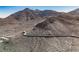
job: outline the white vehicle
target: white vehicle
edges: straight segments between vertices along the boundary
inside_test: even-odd
[[[22,32],[25,37],[27,34],[27,33],[28,32],[24,31]]]

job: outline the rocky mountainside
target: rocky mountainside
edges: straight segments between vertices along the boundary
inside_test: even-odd
[[[52,11],[52,10],[31,10],[32,9],[26,8],[27,9],[22,10],[15,13],[14,14],[12,14],[11,15],[3,19],[3,20],[2,19],[0,25],[1,25],[1,32],[0,32],[2,35],[0,35],[1,37],[2,35],[6,35],[7,32],[7,35],[11,35],[12,33],[15,34],[16,32],[27,31],[31,30],[33,26],[35,26],[38,23],[46,19],[47,17],[51,17],[51,16],[57,16],[63,13],[57,12],[56,11]],[[11,34],[10,33],[11,33]]]
[[[0,20],[0,37],[7,37],[9,40],[9,42],[5,43],[6,42],[0,43],[0,51],[10,51],[8,52],[15,51],[13,52],[17,51],[16,52],[18,51],[23,52],[21,51],[32,52],[54,52],[56,51],[61,52],[66,51],[64,52],[73,51],[79,51],[79,42],[78,38],[79,34],[79,17],[77,16],[73,17],[75,16],[70,13],[65,13],[49,10],[32,10],[28,8],[27,8],[23,10],[15,13],[2,20]],[[26,35],[23,34],[24,30],[26,33]],[[73,36],[78,36],[76,37]]]
[[[31,42],[32,47],[31,45],[32,49],[31,51],[78,51],[78,46],[77,46],[79,43],[77,42],[74,42],[77,40],[78,42],[78,39],[79,38],[70,37],[73,36],[78,36],[79,34],[77,35],[75,34],[78,34],[74,32],[79,32],[79,31],[74,31],[73,27],[75,27],[76,30],[78,27],[76,29],[75,25],[78,25],[79,27],[79,24],[77,24],[73,21],[75,21],[79,22],[79,21],[78,21],[74,18],[67,15],[62,16],[64,15],[62,15],[60,16],[47,18],[46,20],[42,22],[37,24],[33,29],[31,29],[33,30],[28,33],[27,34],[27,40],[30,41],[31,39],[32,44]],[[64,37],[67,36],[69,37]],[[76,48],[75,46],[76,44]]]
[[[73,10],[68,13],[71,14],[75,16],[79,16],[79,8],[74,10]]]

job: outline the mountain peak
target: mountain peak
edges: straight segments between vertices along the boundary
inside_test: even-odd
[[[29,8],[26,8],[22,11],[24,11],[27,12],[25,11],[30,12],[28,11],[33,11],[33,10]]]

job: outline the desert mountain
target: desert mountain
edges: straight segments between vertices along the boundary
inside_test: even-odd
[[[9,23],[12,24],[16,24],[14,23],[24,24],[28,22],[29,21],[40,21],[41,19],[45,19],[47,17],[53,16],[57,16],[61,14],[62,14],[62,13],[51,10],[41,10],[35,9],[37,10],[32,10],[28,8],[27,8],[23,10],[15,13],[11,15],[6,18],[5,18],[8,22],[7,23],[11,22]]]
[[[72,13],[67,13],[63,12],[65,13],[49,10],[34,10],[27,8],[23,10],[15,13],[2,20],[0,20],[0,37],[8,37],[10,41],[7,43],[3,42],[5,43],[0,43],[1,44],[0,47],[0,51],[19,51],[34,52],[34,51],[39,52],[44,52],[59,51],[57,52],[62,51],[60,52],[65,51],[79,51],[79,41],[77,37],[72,37],[75,36],[79,36],[79,17],[75,17],[72,15],[70,14]],[[23,35],[24,30],[26,33],[26,35]],[[59,37],[54,37],[56,36],[61,36]]]
[[[11,34],[14,33],[15,35],[16,32],[27,31],[31,30],[33,26],[34,26],[38,23],[43,21],[44,20],[48,17],[54,16],[52,17],[57,16],[61,14],[62,14],[62,13],[50,10],[34,10],[27,8],[25,8],[25,9],[17,12],[13,14],[12,14],[9,16],[3,19],[0,24],[1,25],[1,29],[2,31],[0,33],[3,33],[1,34],[6,35],[6,33],[9,33],[7,35],[10,35],[11,32]]]

